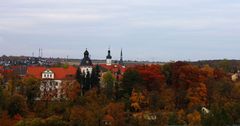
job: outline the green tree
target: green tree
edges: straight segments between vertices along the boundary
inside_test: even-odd
[[[99,94],[100,90],[100,69],[99,65],[96,65],[96,67],[94,67],[92,71],[91,78],[92,87],[96,87]]]
[[[127,96],[130,96],[132,92],[133,86],[139,84],[142,80],[142,78],[139,73],[136,69],[130,68],[132,69],[126,69],[128,70],[124,73],[122,81],[122,86],[125,93],[129,95]]]
[[[76,80],[81,84],[82,83],[81,80],[81,73],[82,75],[80,68],[78,66],[76,73]]]
[[[22,116],[23,116],[25,115],[27,111],[27,107],[26,100],[22,95],[14,94],[16,95],[13,95],[10,99],[8,106],[8,113],[10,117],[14,117],[14,115],[19,114]]]
[[[15,125],[17,126],[41,126],[45,125],[44,120],[39,118],[35,118],[30,120],[25,120],[25,119],[20,121]]]
[[[34,78],[26,78],[28,79],[24,79],[23,82],[24,87],[25,91],[24,91],[27,98],[27,102],[29,107],[30,108],[32,109],[35,103],[37,97],[39,97],[40,91],[40,81]]]
[[[3,93],[3,88],[1,84],[0,86],[0,115],[1,113],[1,112],[4,106],[5,102],[4,96]]]
[[[67,122],[63,121],[61,117],[57,116],[52,116],[48,118],[45,120],[45,125],[43,126],[68,126]]]
[[[106,95],[110,100],[112,98],[114,91],[113,92],[114,88],[114,84],[116,80],[115,79],[113,75],[109,70],[108,72],[106,72],[103,76],[103,80],[102,81],[105,86],[105,91]]]

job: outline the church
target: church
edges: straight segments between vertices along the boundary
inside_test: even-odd
[[[115,63],[114,64],[112,58],[111,54],[111,51],[109,47],[108,52],[106,58],[106,63],[104,64],[96,64],[104,68],[113,72],[112,69],[115,68],[120,69],[125,68],[125,65],[123,59],[123,55],[122,48],[120,54],[120,58],[119,62]],[[80,67],[81,73],[82,73],[86,75],[89,74],[91,75],[94,67],[95,66],[90,58],[88,50],[86,49],[84,53],[84,56],[80,62],[79,69]]]

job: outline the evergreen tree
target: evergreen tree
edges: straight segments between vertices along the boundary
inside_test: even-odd
[[[89,71],[88,70],[85,78],[86,79],[85,83],[86,82],[85,84],[86,90],[87,92],[91,87],[92,86],[91,83],[91,75]]]
[[[120,82],[119,77],[121,73],[120,69],[119,68],[117,74],[116,72],[116,77],[115,90],[115,97],[116,101],[118,101],[120,97],[119,84]]]
[[[82,74],[80,68],[78,67],[76,74],[76,79],[81,85],[81,78],[82,80],[81,76]]]
[[[100,90],[100,69],[99,65],[96,65],[96,67],[94,67],[92,72],[91,79],[92,86],[97,88],[98,94]]]

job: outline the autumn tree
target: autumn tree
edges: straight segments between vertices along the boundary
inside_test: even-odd
[[[191,126],[201,126],[201,116],[199,112],[198,111],[194,111],[194,112],[187,115],[188,125]]]
[[[7,82],[6,89],[6,90],[11,96],[18,92],[20,90],[16,90],[21,86],[21,81],[19,76],[14,72],[8,72],[10,73],[5,73],[4,76],[5,81]]]
[[[69,81],[63,81],[62,85],[61,86],[61,91],[62,91],[61,93],[63,97],[63,98],[70,99],[68,100],[72,101],[76,100],[78,96],[80,93],[80,85],[77,81],[73,80]]]
[[[114,126],[122,126],[126,125],[125,120],[125,110],[124,112],[125,108],[125,105],[122,103],[109,103],[105,108],[106,114],[110,115],[114,118],[115,122]]]
[[[171,63],[169,68],[168,69],[171,74],[170,73],[171,76],[167,79],[171,79],[168,81],[170,82],[169,85],[173,87],[175,91],[175,102],[176,108],[183,108],[190,107],[191,109],[195,108],[199,106],[203,106],[207,105],[207,93],[206,82],[208,73],[206,73],[206,71],[196,66],[191,65],[183,62],[177,62],[175,63]]]
[[[131,103],[131,108],[133,112],[140,112],[145,110],[148,109],[149,105],[148,91],[146,90],[140,91],[133,89],[130,99]]]
[[[93,90],[89,90],[84,96],[84,102],[81,106],[79,105],[74,106],[71,110],[70,119],[71,124],[74,125],[81,124],[79,125],[90,126],[96,126],[100,125],[102,117],[104,116],[104,107],[108,104],[108,100],[105,95],[101,94],[98,94],[96,89],[91,89]]]
[[[165,79],[164,75],[162,74],[161,67],[160,65],[143,65],[141,66],[136,66],[135,68],[138,72],[140,75],[142,79],[142,80],[141,84],[138,85],[134,88],[137,88],[143,86],[143,89],[147,89],[149,91],[160,91],[163,85],[164,85]]]
[[[0,105],[0,115],[1,113],[1,112],[5,104],[5,100],[3,92],[3,87],[4,86],[0,85],[0,102],[1,100]]]

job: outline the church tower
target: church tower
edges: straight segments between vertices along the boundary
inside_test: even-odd
[[[119,65],[124,66],[123,57],[122,48],[121,51],[120,58]]]
[[[112,58],[110,49],[108,49],[108,55],[106,57],[106,64],[107,66],[111,66],[112,64]]]
[[[91,59],[90,59],[88,50],[86,48],[86,51],[84,53],[84,57],[81,61],[80,66],[81,73],[84,73],[86,76],[89,72],[90,75],[92,73],[93,65]]]

